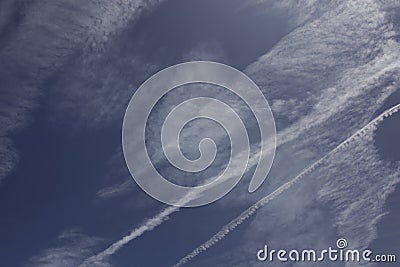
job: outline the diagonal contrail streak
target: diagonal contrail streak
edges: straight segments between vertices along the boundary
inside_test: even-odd
[[[325,160],[338,151],[347,146],[352,142],[363,136],[368,132],[375,129],[380,122],[396,113],[400,110],[400,103],[386,110],[370,122],[337,146],[321,158],[301,171],[296,177],[282,185],[274,191],[263,198],[251,206],[230,222],[224,226],[220,230],[204,243],[197,247],[190,253],[184,257],[175,264],[174,267],[182,266],[200,254],[220,241],[238,226],[253,215],[259,209],[301,180],[322,164]]]
[[[152,218],[147,220],[145,223],[131,231],[130,233],[118,241],[109,246],[108,248],[101,252],[93,256],[88,258],[82,262],[79,266],[83,267],[103,264],[106,259],[132,240],[140,236],[146,232],[152,230],[156,227],[161,224],[168,219],[171,214],[179,210],[179,208],[172,206],[173,207],[168,207],[161,212],[156,216]]]

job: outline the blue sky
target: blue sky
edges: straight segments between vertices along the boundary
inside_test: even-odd
[[[366,138],[354,139],[348,148],[335,152],[335,147],[387,109],[400,103],[399,86],[400,55],[399,34],[399,5],[395,0],[384,3],[373,1],[250,1],[207,0],[203,1],[174,0],[158,1],[25,1],[3,0],[0,6],[0,266],[149,266],[171,266],[207,240],[247,208],[299,174],[301,170],[329,154],[327,159],[298,183],[275,198],[215,245],[187,262],[187,266],[262,266],[255,258],[255,252],[266,243],[277,247],[298,248],[308,247],[323,248],[335,244],[337,237],[345,237],[353,248],[371,248],[382,253],[395,253],[400,249],[398,224],[399,218],[399,115],[395,114],[367,131]],[[171,65],[191,60],[213,60],[233,66],[247,74],[260,88],[269,102],[276,121],[278,143],[276,156],[271,172],[261,188],[251,195],[246,191],[255,165],[250,165],[239,185],[222,199],[204,207],[182,209],[172,208],[149,197],[133,181],[123,159],[121,144],[121,131],[124,112],[131,97],[140,84],[156,72]],[[252,145],[251,153],[254,158],[259,137],[254,119],[240,100],[220,88],[187,86],[165,96],[151,115],[147,142],[152,159],[159,159],[158,170],[182,181],[188,176],[173,169],[160,153],[158,136],[163,119],[172,106],[194,96],[209,96],[224,100],[236,109],[246,122]],[[229,154],[229,144],[224,132],[216,124],[201,121],[186,126],[182,146],[189,157],[196,157],[196,140],[210,136],[216,138],[219,149],[216,164],[194,178],[208,178],[216,174]],[[270,266],[301,266],[276,263]]]

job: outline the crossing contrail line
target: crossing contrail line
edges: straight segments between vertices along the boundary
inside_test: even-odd
[[[400,103],[390,108],[389,108],[363,127],[321,158],[301,171],[296,177],[277,188],[277,189],[260,200],[248,208],[237,217],[224,226],[220,230],[204,243],[197,247],[192,252],[181,259],[173,266],[176,267],[181,266],[185,264],[220,241],[238,226],[253,215],[259,209],[265,205],[298,182],[303,178],[312,172],[323,163],[328,158],[333,154],[345,147],[346,147],[352,142],[366,135],[370,130],[374,130],[380,122],[396,113],[400,110]]]

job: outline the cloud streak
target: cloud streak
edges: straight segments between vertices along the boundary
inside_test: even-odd
[[[152,230],[163,223],[164,221],[168,220],[170,215],[180,210],[178,207],[185,204],[196,198],[198,194],[189,194],[184,197],[177,202],[175,206],[170,206],[164,209],[159,213],[155,216],[145,220],[145,222],[139,226],[135,228],[127,235],[123,237],[109,246],[109,247],[93,256],[89,257],[82,262],[80,266],[83,267],[88,266],[106,264],[108,261],[110,256],[114,254],[124,246],[135,239],[141,236],[147,232]],[[234,178],[231,176],[224,179],[218,179],[217,184],[223,183],[227,180]],[[241,167],[236,165],[231,165],[236,172],[240,171]],[[253,166],[258,163],[258,157],[254,157],[252,161]],[[206,183],[215,179],[217,177],[212,177],[205,181]],[[242,151],[241,155],[237,155],[236,158],[241,158],[243,154],[247,154]]]
[[[357,4],[357,0],[352,2],[340,2],[337,8],[332,8],[314,20],[297,29],[287,36],[270,52],[248,68],[246,72],[265,90],[265,94],[272,97],[272,107],[280,129],[278,140],[288,157],[277,158],[277,170],[270,173],[272,185],[287,178],[279,172],[287,172],[278,167],[290,161],[298,161],[294,155],[309,156],[305,161],[322,157],[327,153],[333,156],[329,151],[334,150],[337,144],[368,121],[373,113],[380,107],[385,99],[396,90],[399,79],[399,46],[394,38],[396,34],[382,7],[375,2]],[[393,186],[399,180],[389,175],[387,179],[382,179],[382,187],[386,187],[378,204],[364,217],[354,213],[352,219],[347,222],[341,218],[337,223],[340,233],[344,234],[353,231],[366,239],[361,242],[352,234],[351,240],[355,245],[364,246],[374,237],[374,229],[377,221],[375,217],[380,218],[382,203]],[[223,228],[216,234],[177,263],[183,264],[213,245],[239,225],[246,216],[254,214],[253,205],[239,217]],[[345,187],[334,188],[337,183],[331,182],[321,193],[319,200],[329,201],[340,195],[350,204],[352,200],[345,195],[353,188],[347,182]],[[267,203],[291,187],[298,180],[292,180],[274,190],[264,199]],[[383,171],[385,165],[373,156],[368,158],[368,166],[379,166],[378,170]],[[358,209],[341,205],[339,201],[334,211],[345,210],[348,215]],[[366,221],[369,225],[362,230],[354,228],[353,220]],[[362,199],[373,199],[374,193],[368,190],[368,195],[356,196]],[[356,154],[365,157],[371,154],[369,150],[364,154]],[[341,181],[345,181],[349,176],[342,174]],[[361,202],[355,201],[354,206],[361,206]],[[332,164],[342,164],[337,159]],[[367,17],[371,23],[364,24]],[[304,88],[300,95],[298,88]],[[309,169],[316,169],[314,163]],[[287,173],[295,172],[293,167]],[[352,27],[347,30],[346,23]],[[299,177],[307,174],[302,172]],[[377,172],[369,170],[372,174]]]
[[[381,6],[375,2],[363,3],[357,1],[353,3],[339,2],[335,7],[316,1],[306,2],[307,18],[300,19],[305,25],[297,28],[280,41],[273,50],[248,67],[245,72],[260,85],[265,94],[272,103],[273,112],[281,129],[278,134],[279,147],[292,151],[306,151],[311,155],[309,159],[305,159],[304,168],[312,159],[325,158],[325,154],[331,155],[338,143],[367,123],[371,116],[389,95],[395,91],[399,73],[399,46],[393,39],[395,33],[391,25],[387,20]],[[277,188],[265,199],[266,203],[289,188],[300,179],[310,172],[297,175],[294,181],[277,174],[280,179],[271,179],[272,188]],[[232,230],[228,228],[224,228],[204,245],[209,245]],[[193,250],[193,254],[188,255],[187,260],[208,247]],[[171,213],[163,212],[149,220],[156,218],[162,222],[161,214],[168,217]],[[289,160],[285,158],[278,160],[277,165]],[[322,163],[311,165],[311,172]],[[242,215],[256,212],[251,208]],[[116,241],[120,245],[124,245],[128,242]],[[289,159],[295,153],[288,153]],[[236,199],[242,200],[241,196],[235,196]],[[138,236],[132,235],[131,241]],[[288,4],[286,8],[295,8]],[[283,186],[278,185],[286,180]],[[108,250],[113,253],[118,250]],[[301,93],[298,88],[304,89]],[[256,154],[251,158],[257,158]]]
[[[109,257],[115,253],[125,245],[134,239],[144,234],[145,232],[150,231],[161,224],[168,219],[171,214],[179,210],[177,207],[168,207],[164,209],[164,210],[154,217],[148,220],[140,226],[131,231],[128,235],[123,237],[123,238],[109,246],[108,248],[97,254],[86,259],[79,265],[80,267],[97,266],[101,266],[106,265]]]
[[[377,126],[386,118],[391,116],[400,110],[400,103],[384,112],[358,131],[341,143],[334,149],[317,161],[305,169],[294,178],[263,198],[240,214],[239,216],[223,227],[207,241],[193,250],[191,253],[181,259],[173,266],[181,266],[185,264],[223,239],[232,231],[246,220],[252,216],[261,208],[281,194],[306,177],[327,161],[333,155],[339,152],[354,142],[361,140],[364,136],[373,134]],[[341,189],[334,189],[338,191]]]
[[[58,242],[62,243],[62,246],[47,249],[40,253],[39,255],[32,257],[26,265],[28,266],[55,267],[74,266],[78,265],[82,258],[90,254],[92,250],[96,248],[103,240],[99,238],[93,237],[88,236],[81,233],[75,229],[71,229],[73,230],[68,230],[62,233],[58,236]]]
[[[18,155],[9,136],[23,129],[31,120],[30,114],[39,104],[43,95],[47,93],[43,84],[53,73],[66,63],[69,58],[76,53],[83,50],[87,56],[94,56],[99,54],[106,43],[144,10],[152,7],[162,1],[106,1],[102,0],[82,1],[69,1],[58,0],[54,1],[43,1],[26,4],[18,3],[13,4],[9,1],[2,2],[1,7],[2,19],[0,23],[0,29],[2,36],[7,38],[1,41],[0,50],[0,76],[1,84],[0,113],[0,154],[1,158],[0,173],[0,181],[6,177],[14,168],[18,160]],[[21,17],[21,22],[13,24],[11,20],[16,15]],[[9,27],[13,27],[12,32]]]

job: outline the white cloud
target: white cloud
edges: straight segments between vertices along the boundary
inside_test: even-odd
[[[400,169],[394,170],[380,160],[376,155],[376,150],[372,144],[375,129],[383,119],[394,114],[400,110],[400,104],[383,113],[321,158],[305,169],[295,177],[272,192],[247,209],[205,242],[179,261],[175,266],[181,266],[220,241],[233,230],[256,213],[261,208],[301,181],[314,175],[323,182],[323,188],[318,191],[318,198],[330,203],[338,215],[336,225],[339,229],[339,233],[349,239],[353,248],[365,249],[375,236],[375,225],[382,214],[383,201],[394,189],[393,185],[400,182]],[[354,163],[360,159],[364,167],[365,176],[361,175],[360,169],[354,169]],[[361,186],[361,195],[355,187]],[[368,224],[360,224],[361,220]],[[270,214],[266,214],[259,217],[264,217]],[[249,229],[256,231],[261,229]]]
[[[77,266],[81,261],[85,257],[91,253],[95,248],[99,246],[103,240],[98,238],[85,235],[81,233],[76,229],[72,229],[64,232],[59,235],[57,242],[62,244],[61,245],[53,248],[46,249],[39,254],[31,258],[27,264],[27,266],[48,267],[54,267]],[[100,265],[103,266],[110,266],[108,265]]]
[[[286,1],[281,5],[295,13],[297,3],[309,13],[298,15],[299,27],[285,37],[268,53],[246,69],[246,73],[260,85],[267,98],[271,101],[274,113],[280,126],[278,140],[281,151],[285,151],[285,155],[276,160],[277,168],[272,171],[266,184],[267,188],[263,187],[261,193],[276,191],[267,198],[278,195],[292,185],[291,178],[303,167],[322,157],[350,135],[365,125],[387,97],[396,90],[396,84],[399,80],[399,45],[393,39],[396,34],[391,24],[387,19],[379,3],[372,1],[339,2],[332,4],[320,1]],[[238,201],[254,201],[259,195],[236,194],[225,197],[224,203],[234,204]],[[229,232],[229,226],[226,227],[205,245],[208,246]],[[287,168],[287,162],[300,163],[294,168]],[[194,255],[208,247],[201,247],[194,251]],[[299,160],[296,156],[303,154],[308,156]],[[243,214],[254,214],[252,209]],[[288,169],[282,173],[282,167]],[[282,108],[282,103],[289,106]],[[292,2],[296,2],[293,7]]]
[[[80,267],[93,266],[103,266],[103,265],[107,266],[109,257],[115,253],[125,245],[136,238],[144,234],[145,232],[150,231],[161,224],[168,219],[171,214],[179,210],[179,208],[175,207],[167,207],[161,212],[155,216],[151,218],[146,220],[143,224],[131,231],[130,233],[111,245],[106,249],[94,255],[87,258],[79,265]]]
[[[124,195],[132,191],[134,187],[133,182],[131,177],[128,177],[124,182],[107,187],[106,187],[102,189],[97,192],[97,196],[104,199],[113,197],[118,196]]]
[[[264,193],[276,192],[268,195],[267,200],[280,194],[282,189],[290,188],[291,182],[284,184],[296,173],[298,168],[288,168],[288,162],[296,162],[304,160],[303,155],[299,160],[296,156],[303,153],[308,157],[302,164],[306,165],[323,156],[351,134],[367,123],[386,98],[396,90],[399,79],[399,45],[394,39],[395,33],[391,24],[385,15],[384,8],[374,1],[361,2],[353,1],[340,3],[319,17],[298,28],[284,38],[271,51],[245,70],[263,89],[268,98],[275,100],[274,113],[281,126],[278,137],[280,146],[275,164],[276,168],[271,171],[267,186],[263,187]],[[240,223],[245,218],[255,212],[251,207],[236,220],[226,226],[203,245],[195,249],[186,259],[190,259],[220,240]],[[365,219],[369,225],[361,236],[366,236],[363,245],[367,244],[374,236],[374,228],[377,222],[372,217],[382,215],[377,206]],[[364,156],[370,156],[368,166],[375,166],[379,170],[391,171],[374,156],[375,150],[368,150]],[[293,102],[293,98],[300,107],[295,109],[297,117],[288,118],[287,113],[293,111],[283,109],[279,103]],[[391,176],[382,180],[382,187],[390,188],[398,181]],[[230,202],[249,200],[236,195],[229,198]],[[367,195],[359,196],[365,198],[373,198],[372,191]],[[384,190],[382,204],[390,190]],[[285,157],[279,158],[280,149],[285,151]],[[361,219],[354,214],[354,219]],[[371,175],[376,174],[372,168]],[[349,178],[343,174],[342,179]],[[353,225],[350,221],[347,228]],[[298,201],[303,201],[300,196]],[[282,174],[284,168],[286,173]]]
[[[8,39],[2,41],[0,53],[0,75],[2,91],[0,101],[0,146],[1,152],[4,156],[1,161],[0,174],[0,181],[10,173],[17,161],[17,157],[9,135],[25,127],[30,120],[30,112],[39,105],[41,97],[47,93],[43,87],[43,81],[67,61],[69,57],[79,50],[89,50],[94,56],[100,52],[102,47],[112,36],[116,34],[145,9],[151,7],[161,1],[114,1],[96,0],[83,2],[78,0],[70,1],[57,0],[55,1],[40,1],[25,5],[13,5],[8,2],[2,2],[1,11],[8,20],[20,11],[24,15],[11,34],[7,35]],[[7,20],[0,20],[0,30],[11,25]]]

